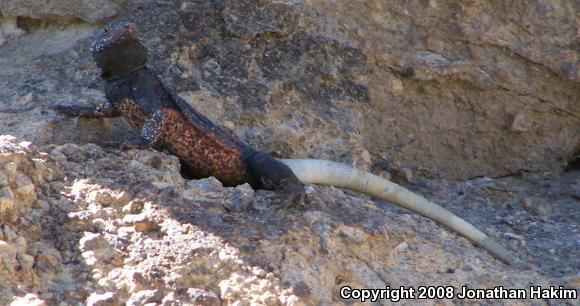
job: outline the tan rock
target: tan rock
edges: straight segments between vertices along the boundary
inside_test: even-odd
[[[66,17],[79,18],[89,22],[95,22],[113,16],[117,13],[118,7],[115,3],[105,0],[99,0],[95,1],[89,0],[59,1],[41,2],[30,0],[3,0],[0,4],[0,13],[6,16],[21,16],[42,19],[51,19],[57,17]]]

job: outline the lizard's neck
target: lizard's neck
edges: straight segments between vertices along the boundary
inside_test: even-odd
[[[106,82],[111,83],[115,83],[120,81],[122,82],[127,80],[140,71],[146,69],[146,62],[144,62],[140,65],[135,67],[129,70],[119,69],[118,70],[114,69],[108,71],[104,71],[101,75],[101,79],[102,77]]]

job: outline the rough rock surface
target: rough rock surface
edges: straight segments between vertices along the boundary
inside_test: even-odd
[[[23,30],[17,27],[17,17],[4,17],[4,18],[0,16],[0,46],[4,44],[7,41],[18,37],[24,34]]]
[[[351,193],[328,187],[308,186],[310,204],[299,209],[280,210],[274,192],[252,190],[248,185],[225,189],[216,179],[184,180],[179,174],[179,162],[174,156],[147,150],[116,151],[93,145],[53,145],[39,149],[13,137],[1,136],[0,147],[2,188],[0,222],[0,304],[93,305],[296,305],[346,304],[338,295],[339,287],[373,288],[430,285],[468,285],[474,288],[485,288],[502,285],[508,288],[525,288],[530,285],[579,287],[580,251],[580,220],[570,196],[578,196],[580,184],[577,176],[549,177],[550,186],[539,187],[529,179],[544,180],[536,177],[500,180],[480,179],[466,182],[424,181],[418,185],[432,198],[471,221],[490,214],[498,214],[495,218],[479,219],[478,224],[532,265],[532,270],[520,270],[505,266],[466,240],[425,219]],[[541,214],[522,198],[531,194],[536,204],[547,205],[549,209]],[[417,301],[405,304],[435,305],[436,301]],[[531,207],[507,213],[522,205]],[[498,301],[497,305],[509,305],[510,301]],[[457,299],[445,304],[461,303]],[[545,304],[536,300],[533,305]]]
[[[460,179],[481,176],[502,176],[519,172],[561,169],[578,153],[580,140],[580,81],[577,24],[580,5],[577,1],[537,1],[525,6],[511,1],[371,1],[359,2],[311,1],[139,1],[119,9],[117,20],[131,20],[136,22],[151,50],[154,68],[173,86],[203,111],[236,131],[239,136],[270,152],[287,157],[316,157],[344,161],[364,168],[393,171],[409,168],[424,176]],[[2,113],[10,112],[12,120],[34,121],[38,132],[23,131],[9,119],[3,120],[2,130],[41,143],[77,141],[99,142],[126,131],[126,126],[116,120],[101,122],[86,120],[76,124],[44,116],[37,109],[56,103],[91,103],[103,99],[98,75],[87,49],[98,27],[78,24],[52,26],[27,25],[29,34],[0,48]],[[19,12],[29,6],[4,0],[4,6]],[[61,6],[65,2],[56,1],[50,5]],[[95,12],[85,6],[83,12]]]
[[[18,137],[0,137],[0,304],[29,305],[146,305],[348,304],[338,298],[338,288],[347,284],[357,287],[447,285],[489,288],[498,285],[514,288],[535,284],[580,288],[580,172],[557,172],[580,151],[578,1],[461,1],[259,1],[239,0],[197,1],[22,1],[0,0],[0,133]],[[103,100],[102,84],[87,48],[106,20],[116,13],[115,20],[135,21],[151,49],[152,67],[187,100],[240,137],[262,149],[284,157],[313,157],[346,162],[397,180],[474,223],[532,265],[530,272],[508,268],[465,240],[430,221],[357,194],[328,187],[308,186],[311,203],[299,209],[279,210],[275,193],[253,190],[247,186],[225,188],[213,178],[191,181],[180,178],[177,158],[149,150],[121,152],[91,144],[124,138],[131,132],[123,119],[91,120],[64,118],[47,109],[53,104],[97,103]],[[444,301],[407,301],[403,304],[465,304],[460,300]],[[426,176],[459,179],[481,177],[462,182],[419,179]],[[549,302],[538,300],[521,302],[538,306]],[[511,305],[521,301],[493,301]]]
[[[49,1],[27,0],[2,0],[0,3],[0,15],[25,17],[37,19],[77,18],[87,22],[93,23],[113,16],[117,13],[118,5],[111,1],[107,0],[53,0]]]

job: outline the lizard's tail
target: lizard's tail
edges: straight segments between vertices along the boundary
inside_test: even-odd
[[[452,229],[481,247],[487,250],[504,262],[511,265],[520,265],[521,261],[501,245],[492,239],[469,223],[438,205],[431,202],[419,195],[415,194],[401,186],[371,173],[352,168],[344,164],[322,160],[299,159],[280,160],[290,167],[299,180],[304,183],[329,185],[346,188],[392,202],[397,205],[415,212],[423,216],[438,222]]]

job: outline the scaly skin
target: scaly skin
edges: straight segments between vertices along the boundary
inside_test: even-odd
[[[303,184],[299,181],[289,167],[267,154],[254,149],[215,124],[179,97],[146,66],[148,57],[147,50],[141,42],[134,24],[128,23],[121,23],[105,28],[104,33],[93,43],[92,50],[95,61],[102,72],[101,77],[106,81],[105,91],[108,102],[96,107],[62,106],[54,107],[59,111],[68,115],[94,118],[123,116],[132,127],[141,133],[136,141],[126,144],[125,147],[166,149],[181,160],[184,174],[192,178],[200,178],[214,176],[227,186],[234,186],[246,183],[257,189],[281,190],[285,192],[286,204],[290,204],[304,197]]]

